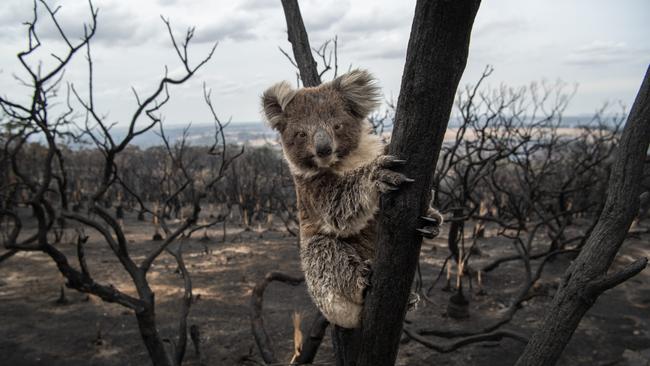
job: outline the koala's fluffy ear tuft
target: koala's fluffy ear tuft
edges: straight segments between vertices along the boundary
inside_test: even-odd
[[[284,128],[283,114],[288,104],[289,104],[296,94],[296,90],[293,89],[288,82],[284,81],[272,86],[265,91],[262,96],[262,105],[265,116],[270,126],[280,132]]]
[[[381,97],[380,89],[374,77],[367,71],[357,69],[341,76],[332,81],[332,87],[340,93],[352,115],[361,119],[365,118],[375,109],[380,105]]]

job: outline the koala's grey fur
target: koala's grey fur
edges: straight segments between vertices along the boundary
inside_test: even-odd
[[[402,174],[391,170],[403,162],[394,157],[382,154],[384,147],[378,136],[372,134],[370,125],[366,118],[379,104],[379,90],[372,76],[365,71],[355,70],[321,86],[296,90],[285,82],[274,85],[263,94],[262,101],[264,112],[270,125],[280,133],[284,155],[290,166],[297,192],[301,242],[300,249],[301,263],[309,292],[315,303],[329,321],[342,327],[354,328],[359,326],[365,290],[369,284],[371,261],[374,257],[376,230],[375,216],[378,209],[379,195],[392,190],[410,180]],[[440,215],[435,211],[436,217],[442,222]]]

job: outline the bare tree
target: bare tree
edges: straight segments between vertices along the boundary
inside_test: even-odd
[[[591,120],[567,131],[562,129],[563,113],[571,94],[563,93],[562,83],[547,85],[543,83],[517,89],[502,87],[480,91],[477,86],[492,69],[487,68],[478,84],[461,90],[456,98],[459,115],[455,139],[443,146],[434,181],[439,206],[452,211],[449,239],[450,254],[444,262],[438,275],[427,291],[422,293],[424,299],[433,303],[429,296],[454,254],[461,258],[457,272],[456,293],[449,300],[447,315],[454,317],[458,314],[466,316],[468,304],[461,287],[463,280],[472,278],[485,275],[507,261],[519,260],[522,264],[522,282],[502,315],[497,319],[481,326],[474,324],[447,329],[413,324],[404,327],[410,338],[438,352],[450,352],[478,341],[493,340],[508,337],[527,342],[526,336],[507,330],[496,331],[509,323],[525,301],[545,292],[534,291],[534,287],[542,277],[546,265],[560,255],[577,255],[603,204],[599,181],[606,181],[611,161],[610,156],[619,138],[620,115],[607,113],[605,108],[598,111]],[[470,266],[472,255],[479,252],[480,239],[474,234],[469,250],[465,246],[465,228],[470,219],[495,230],[505,245],[512,246],[515,255],[502,257],[479,267]],[[439,342],[422,335],[454,340]],[[545,228],[549,240],[539,239]],[[455,291],[448,282],[443,290]],[[573,235],[565,237],[570,227]]]
[[[31,101],[23,105],[6,97],[0,97],[0,108],[17,128],[3,139],[3,159],[9,163],[15,181],[1,189],[21,189],[24,193],[20,202],[31,207],[38,226],[33,234],[24,229],[23,218],[17,208],[17,201],[0,209],[1,218],[9,221],[10,232],[3,245],[11,251],[40,251],[49,256],[65,278],[67,287],[96,296],[107,302],[119,304],[133,311],[143,340],[154,365],[180,365],[184,357],[187,340],[187,322],[192,294],[191,279],[182,258],[182,244],[176,240],[195,226],[201,209],[200,202],[219,180],[236,155],[227,155],[222,126],[212,107],[208,90],[204,98],[215,119],[219,139],[214,143],[221,149],[214,154],[220,167],[202,180],[196,173],[186,155],[187,151],[184,140],[173,147],[165,137],[161,123],[161,109],[169,99],[168,86],[185,83],[213,56],[216,44],[207,56],[193,66],[188,58],[188,47],[195,30],[189,29],[181,43],[177,43],[168,20],[163,19],[184,71],[180,77],[171,77],[166,74],[160,79],[154,92],[142,98],[133,90],[138,105],[128,122],[126,135],[118,139],[111,132],[111,127],[99,113],[94,99],[93,70],[90,43],[97,26],[97,9],[90,3],[91,24],[84,26],[84,36],[77,42],[72,41],[59,24],[57,17],[58,8],[53,9],[44,1],[34,2],[34,17],[28,24],[28,45],[26,50],[18,54],[18,59],[31,80],[22,82],[31,88]],[[169,174],[164,177],[174,187],[168,198],[186,195],[190,198],[192,211],[185,219],[173,228],[167,227],[165,238],[138,263],[131,256],[127,236],[119,221],[101,204],[114,199],[109,197],[114,192],[125,192],[133,199],[137,200],[144,210],[156,214],[153,210],[147,209],[142,197],[122,179],[120,173],[121,157],[135,137],[156,127],[160,127],[166,151],[176,170],[174,178]],[[99,283],[93,277],[92,268],[87,264],[85,242],[80,234],[76,249],[77,266],[73,265],[70,258],[51,239],[52,232],[68,220],[75,223],[80,232],[87,229],[96,231],[128,274],[136,290],[136,295],[131,295],[110,284]],[[184,282],[183,300],[179,311],[178,330],[169,348],[158,330],[155,308],[156,300],[146,275],[159,256],[166,251],[175,259]],[[98,182],[86,193],[89,204],[87,215],[70,209],[70,170],[67,164],[64,143],[71,138],[79,141],[82,135],[90,139],[101,153],[101,169]],[[52,55],[56,61],[52,68],[34,68],[28,60],[41,45],[36,29],[38,6],[43,7],[55,25],[60,38],[68,47],[63,56]],[[68,86],[65,107],[58,115],[53,107],[65,69],[76,54],[85,48],[89,75],[86,98],[73,85]],[[81,105],[86,117],[81,136],[75,132],[75,111],[72,105],[71,96]],[[26,150],[37,147],[42,153],[33,164],[25,165]],[[45,141],[45,147],[27,141],[33,136],[41,136]]]
[[[555,364],[579,323],[582,317],[603,292],[625,281],[642,271],[647,266],[647,258],[639,259],[620,270],[613,273],[607,273],[619,249],[636,214],[639,205],[640,183],[650,141],[650,67],[646,72],[644,79],[629,115],[616,155],[609,180],[606,202],[599,219],[580,254],[566,272],[547,312],[541,327],[536,331],[518,361],[516,365],[551,365]]]

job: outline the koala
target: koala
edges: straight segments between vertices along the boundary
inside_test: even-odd
[[[295,90],[285,81],[266,89],[262,97],[263,112],[270,126],[279,133],[284,156],[290,168],[295,185],[300,226],[300,259],[308,290],[315,304],[330,322],[345,328],[359,327],[365,292],[370,284],[371,267],[375,252],[376,222],[380,195],[396,190],[402,185],[414,181],[396,170],[406,162],[393,156],[384,155],[384,145],[379,137],[373,133],[367,117],[380,103],[380,93],[376,82],[367,71],[355,70],[319,86]],[[419,230],[422,235],[429,237],[437,235],[438,226],[442,223],[442,216],[432,208],[425,219],[425,228]]]

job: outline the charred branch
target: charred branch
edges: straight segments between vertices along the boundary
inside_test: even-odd
[[[278,281],[292,286],[296,286],[304,282],[304,277],[298,277],[292,276],[279,272],[269,272],[262,281],[257,284],[253,290],[251,297],[251,311],[250,315],[252,331],[258,348],[265,363],[270,364],[278,363],[271,340],[264,326],[263,313],[263,296],[267,287],[271,282]]]

